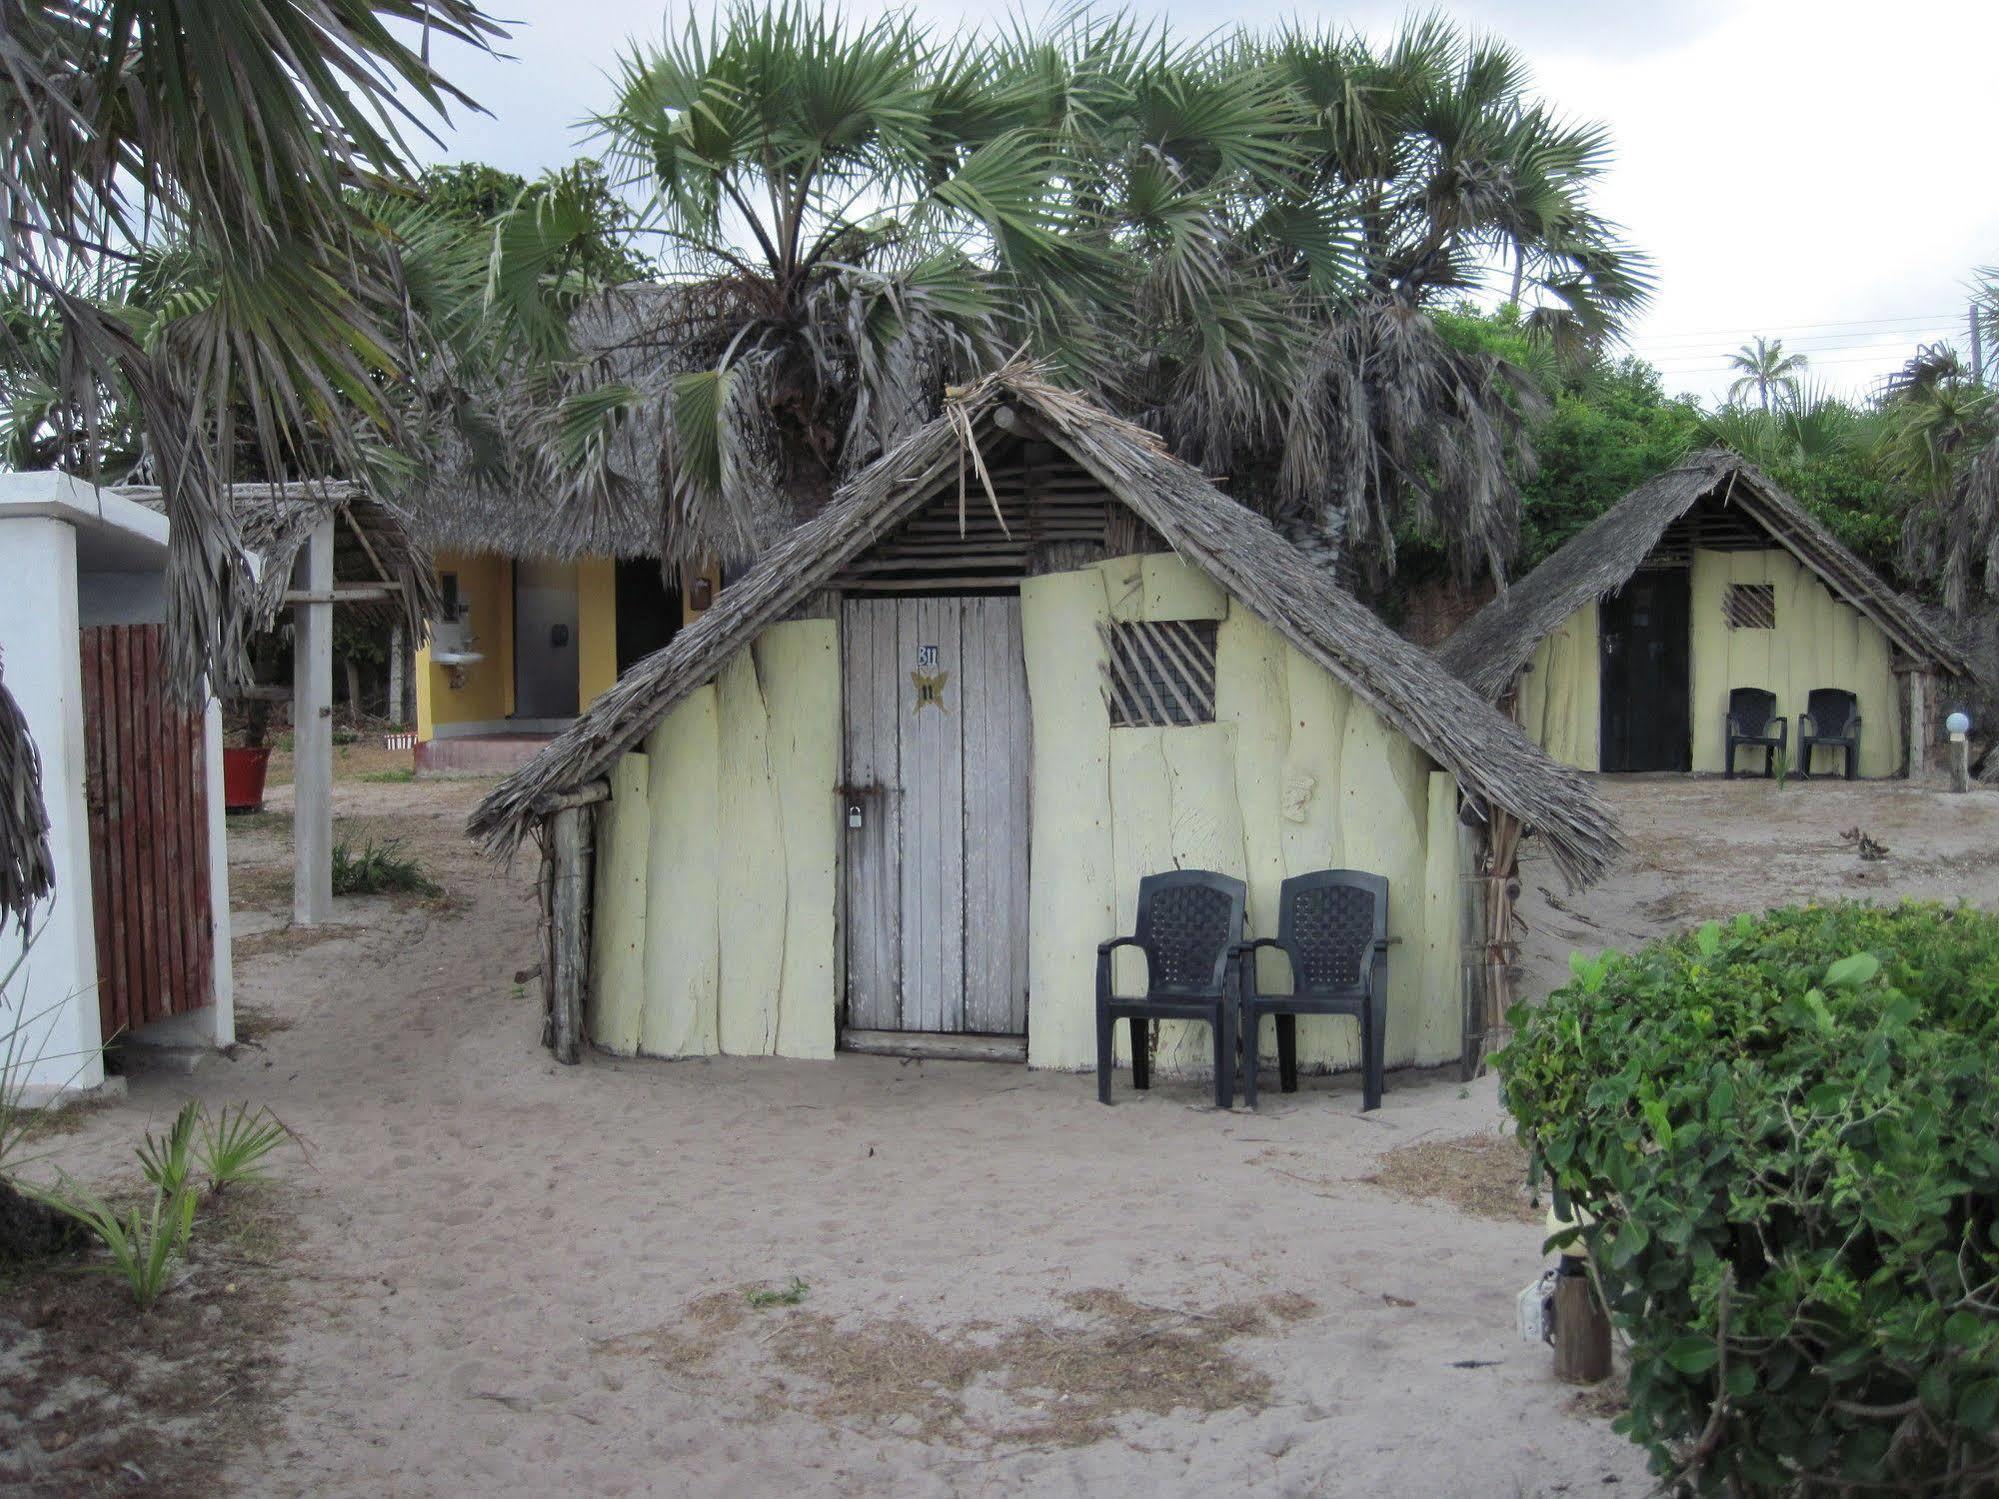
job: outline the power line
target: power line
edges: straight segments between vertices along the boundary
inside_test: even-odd
[[[1955,310],[1935,314],[1911,314],[1875,319],[1789,324],[1767,324],[1745,331],[1740,327],[1666,333],[1651,336],[1654,341],[1677,340],[1700,338],[1754,337],[1800,333],[1821,329],[1841,329],[1912,323],[1932,324],[1948,322],[1955,326],[1959,315]]]

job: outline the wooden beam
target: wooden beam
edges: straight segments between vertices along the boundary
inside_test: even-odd
[[[387,583],[376,585],[333,585],[323,588],[287,589],[282,602],[290,604],[344,604],[366,602],[377,602],[400,596],[402,589],[400,583]]]
[[[549,909],[550,927],[550,1048],[558,1062],[573,1066],[580,1058],[588,977],[588,920],[594,814],[588,806],[568,806],[549,817],[553,880]]]
[[[1930,746],[1930,716],[1927,702],[1928,696],[1929,674],[1921,669],[1908,672],[1909,721],[1907,740],[1907,777],[1912,780],[1921,780],[1927,777]]]
[[[840,1049],[863,1054],[937,1060],[1026,1062],[1026,1043],[1025,1038],[957,1033],[927,1033],[854,1029],[849,1027],[840,1034]]]
[[[314,524],[294,564],[295,590],[313,597],[294,603],[294,846],[295,856],[293,921],[296,926],[316,926],[331,920],[332,631],[333,609],[331,595],[334,542],[334,520],[330,514]]]
[[[350,530],[373,566],[378,579],[393,586],[390,572],[383,564],[358,521],[354,517],[350,508],[343,505],[339,513],[347,520]]]

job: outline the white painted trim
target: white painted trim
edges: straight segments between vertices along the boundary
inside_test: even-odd
[[[156,543],[164,552],[169,536],[166,516],[109,490],[101,490],[69,475],[48,472],[0,473],[0,519],[25,518],[51,518],[85,529],[121,532]]]

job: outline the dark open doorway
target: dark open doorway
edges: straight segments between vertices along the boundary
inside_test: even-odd
[[[620,678],[639,661],[665,647],[679,630],[683,612],[681,595],[676,582],[669,584],[657,559],[644,557],[617,560],[615,574],[616,669]]]
[[[1605,771],[1688,771],[1691,767],[1689,574],[1685,569],[1658,569],[1640,572],[1601,605],[1601,722],[1600,767]]]

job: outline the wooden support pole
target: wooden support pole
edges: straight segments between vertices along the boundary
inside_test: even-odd
[[[1910,780],[1922,780],[1928,775],[1930,745],[1930,721],[1927,703],[1929,678],[1928,673],[1913,669],[1908,675],[1909,719],[1907,751],[1908,759],[1907,775]]]
[[[583,1033],[589,946],[588,923],[594,810],[589,806],[571,806],[555,812],[549,819],[553,874],[549,906],[551,967],[549,981],[551,1050],[558,1062],[573,1065],[579,1060]]]
[[[391,626],[388,666],[387,718],[391,726],[399,728],[407,721],[404,710],[406,651],[404,624],[399,620]]]
[[[333,517],[329,515],[315,523],[295,563],[294,586],[314,599],[294,604],[293,742],[294,746],[294,925],[313,927],[332,919],[331,859],[332,855],[331,796],[332,753]]]
[[[1559,1379],[1572,1384],[1593,1384],[1607,1377],[1611,1371],[1611,1343],[1609,1319],[1599,1300],[1587,1270],[1581,1261],[1564,1255],[1554,1294],[1554,1372]]]
[[[1969,792],[1971,785],[1968,737],[1964,734],[1954,733],[1950,736],[1949,749],[1949,759],[1951,790],[1956,793]]]

